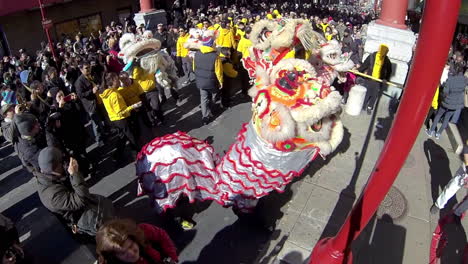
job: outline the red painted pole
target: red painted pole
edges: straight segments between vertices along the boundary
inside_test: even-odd
[[[335,237],[323,239],[317,243],[311,254],[310,264],[335,264],[352,263],[352,257],[350,246],[354,239],[359,236],[374,214],[395,180],[409,153],[417,137],[430,105],[448,56],[448,52],[451,44],[457,21],[461,0],[427,0],[423,16],[422,25],[413,62],[405,91],[392,127],[379,158],[360,198],[347,218],[343,226]]]
[[[58,61],[54,47],[53,42],[50,35],[49,28],[43,26],[44,30],[46,34],[47,40],[48,38],[49,47],[56,62],[58,62]],[[42,22],[44,22],[46,21],[45,10],[44,11],[42,0],[38,0],[41,13],[42,18]]]
[[[408,5],[408,0],[396,0],[390,1],[386,0],[382,2],[382,7],[380,17],[376,22],[376,23],[384,25],[401,29],[407,29],[405,22],[406,13]]]
[[[154,11],[154,8],[152,0],[140,0],[140,13],[144,13],[152,11]]]

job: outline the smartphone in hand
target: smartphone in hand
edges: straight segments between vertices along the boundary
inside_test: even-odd
[[[73,98],[71,93],[70,95],[68,95],[64,97],[64,101],[67,102],[71,101]]]

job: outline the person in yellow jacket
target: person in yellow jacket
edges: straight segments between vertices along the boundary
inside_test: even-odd
[[[252,30],[250,27],[246,27],[245,32],[245,34],[241,39],[238,45],[237,50],[238,53],[241,58],[241,59],[248,58],[249,56],[249,50],[252,45],[252,43],[250,39],[249,38]],[[248,72],[244,67],[243,64],[239,67],[239,75],[240,77],[242,94],[247,97],[247,93],[250,88],[250,78]]]
[[[137,65],[133,67],[132,79],[136,81],[139,85],[144,93],[145,103],[145,107],[147,110],[149,120],[152,126],[157,126],[158,122],[163,123],[164,121],[164,117],[163,112],[161,108],[161,103],[159,97],[159,92],[156,87],[156,83],[155,74],[146,71]]]
[[[132,110],[142,107],[142,103],[138,102],[132,105],[128,106],[123,98],[118,91],[120,84],[119,76],[115,73],[111,72],[106,74],[105,79],[105,90],[99,95],[102,100],[111,122],[118,130],[119,143],[117,143],[116,160],[121,162],[124,155],[125,143],[128,139],[134,151],[138,151],[137,146],[137,141],[130,127],[129,118]]]
[[[321,28],[319,29],[322,29],[324,35],[327,31],[327,29],[329,26],[328,22],[328,18],[323,18],[322,23],[321,23],[317,25]]]
[[[426,134],[429,136],[431,136],[430,130],[431,126],[430,122],[433,120],[437,111],[439,102],[439,90],[440,86],[438,86],[435,93],[432,101],[431,106],[428,113],[426,117],[425,123],[424,123],[426,127]]]
[[[282,17],[282,16],[278,10],[274,10],[273,12],[273,16],[274,15],[276,19],[281,19]]]
[[[135,80],[131,79],[128,73],[124,71],[119,73],[120,86],[117,90],[124,100],[127,105],[134,105],[142,102],[142,98],[144,94],[140,86]],[[149,126],[147,121],[146,112],[138,108],[131,112],[131,118],[133,125],[134,129],[136,129],[135,134],[138,136],[136,137],[144,140],[143,144],[145,144],[153,138],[148,138],[149,134]]]
[[[202,120],[204,125],[209,123],[213,116],[212,112],[213,100],[213,96],[217,94],[219,89],[223,89],[223,66],[221,60],[213,46],[214,46],[214,31],[205,32],[205,35],[200,44],[196,47],[197,51],[194,58],[194,70],[196,78],[196,83],[197,87],[200,91],[201,100]]]
[[[238,75],[238,70],[237,72],[230,58],[231,57],[231,53],[229,48],[220,48],[220,57],[222,62],[223,68],[223,88],[221,91],[221,108],[230,108],[230,97],[232,92],[235,79]]]
[[[359,72],[365,73],[372,76],[372,77],[384,80],[389,80],[392,75],[392,65],[390,60],[387,55],[389,51],[388,45],[382,44],[379,47],[378,51],[371,54],[365,59],[363,63],[358,69]],[[370,79],[366,79],[365,86],[367,89],[366,95],[363,107],[367,109],[367,113],[370,115],[374,109],[377,99],[380,95],[380,93],[382,86],[380,82],[377,82]]]
[[[191,81],[190,77],[193,72],[192,59],[189,55],[189,50],[183,46],[189,40],[190,36],[185,28],[181,27],[179,30],[179,38],[178,38],[176,46],[177,50],[176,55],[178,59],[181,63],[182,67],[186,80],[182,85],[187,86]]]
[[[127,105],[133,105],[138,103],[142,101],[141,100],[140,96],[144,93],[140,86],[137,82],[130,78],[129,74],[126,72],[120,72],[119,77],[119,78],[121,85],[118,89],[118,93],[122,96],[124,100]]]
[[[229,21],[226,21],[221,23],[221,27],[219,31],[218,32],[218,38],[216,39],[216,43],[217,47],[237,48],[236,47],[236,43],[234,37],[233,31],[232,29]]]

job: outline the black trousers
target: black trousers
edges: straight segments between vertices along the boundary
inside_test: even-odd
[[[370,80],[366,80],[365,84],[367,89],[367,91],[364,102],[363,109],[365,110],[368,108],[374,109],[377,98],[379,96],[380,88],[381,88],[380,83]]]
[[[436,110],[431,106],[428,113],[426,117],[426,119],[424,123],[426,127],[427,130],[428,128],[428,131],[431,127],[430,123],[431,119],[433,121],[435,116]]]
[[[231,102],[231,96],[233,89],[235,79],[225,76],[224,75],[224,80],[223,87],[220,91],[221,95],[221,105],[224,107],[229,107]]]
[[[120,120],[114,121],[113,120],[113,124],[118,128],[118,133],[117,137],[119,141],[117,147],[117,153],[122,155],[125,148],[125,144],[127,140],[130,142],[131,148],[137,151],[138,151],[136,138],[132,131],[130,127],[130,123],[128,118]]]
[[[159,121],[163,122],[164,120],[163,112],[161,107],[161,103],[159,99],[159,92],[157,88],[153,90],[145,93],[145,105],[147,109],[149,119],[151,123],[155,124]]]
[[[242,93],[246,95],[248,91],[251,87],[250,82],[250,78],[247,70],[242,66],[238,68],[240,69],[238,71],[241,83],[241,85]]]

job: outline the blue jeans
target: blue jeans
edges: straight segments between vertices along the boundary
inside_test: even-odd
[[[456,110],[450,110],[440,106],[437,112],[430,130],[431,133],[436,132],[437,135],[440,135],[447,127],[450,120],[454,115],[456,112]],[[440,121],[443,115],[444,118],[441,127],[436,131],[437,127],[437,126]]]
[[[103,121],[100,115],[96,112],[92,113],[89,113],[89,115],[91,120],[93,132],[94,133],[96,142],[98,142],[102,140],[103,125]]]
[[[200,92],[201,101],[201,105],[202,119],[205,120],[210,118],[213,116],[212,111],[212,107],[214,104],[214,99],[213,101],[214,95],[215,97],[217,93],[217,89],[207,90],[201,89]]]

